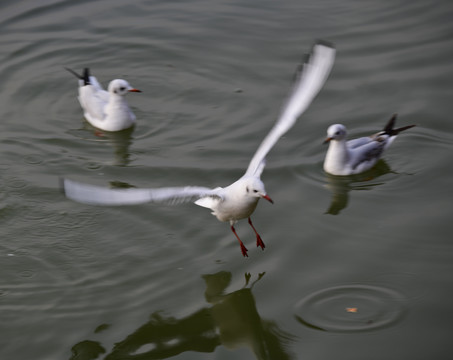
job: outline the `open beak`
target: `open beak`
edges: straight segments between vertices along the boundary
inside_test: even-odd
[[[133,88],[128,90],[130,92],[141,92],[143,91]]]
[[[266,194],[267,195],[263,195],[262,198],[266,199],[268,201],[273,204],[274,203],[272,199]]]
[[[332,139],[332,137],[328,137],[324,140],[323,144],[325,144],[329,143]]]

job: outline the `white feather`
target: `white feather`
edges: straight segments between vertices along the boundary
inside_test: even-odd
[[[280,116],[275,125],[263,141],[253,157],[244,176],[225,188],[183,187],[148,189],[111,189],[83,184],[66,179],[62,179],[62,187],[67,197],[77,202],[99,205],[123,205],[138,204],[148,202],[168,202],[173,203],[191,201],[200,206],[212,209],[212,213],[219,221],[229,221],[232,229],[240,244],[243,256],[247,256],[247,250],[238,236],[233,226],[236,221],[247,218],[257,237],[257,245],[264,249],[264,244],[251,222],[250,216],[254,211],[260,198],[264,198],[272,203],[272,199],[267,195],[264,185],[260,178],[265,165],[265,157],[281,136],[293,126],[299,116],[303,113],[320,90],[326,80],[334,62],[335,50],[331,47],[321,44],[316,44],[309,62],[303,66],[302,70],[297,78],[288,100]]]
[[[298,118],[308,107],[323,86],[330,72],[334,62],[335,54],[335,48],[321,44],[316,44],[310,57],[309,62],[304,64],[301,71],[298,75],[289,98],[279,118],[274,126],[258,148],[250,163],[245,175],[254,175],[259,176],[263,170],[264,166],[263,162],[266,156],[282,135],[284,135],[295,123]]]

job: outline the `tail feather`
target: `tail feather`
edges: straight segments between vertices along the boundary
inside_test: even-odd
[[[83,80],[85,86],[91,84],[89,78],[90,78],[89,69],[90,68],[84,68],[83,73],[83,75],[78,74],[78,73],[71,69],[66,67],[64,67],[66,70],[78,78],[78,79]]]
[[[394,129],[395,121],[396,123],[397,114],[394,114],[387,123],[382,132],[385,134],[387,134],[390,136],[395,136],[399,134],[400,132],[416,126],[417,125],[410,125]]]

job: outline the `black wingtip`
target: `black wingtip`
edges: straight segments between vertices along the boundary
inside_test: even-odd
[[[315,46],[320,45],[335,49],[335,47],[333,43],[329,41],[321,39],[317,39],[314,43],[313,45],[310,53],[304,53],[300,62],[297,66],[294,73],[293,72],[292,81],[293,84],[297,82],[300,78],[303,71],[305,65],[309,63],[314,51]]]
[[[402,131],[409,129],[416,126],[415,124],[406,126],[396,129],[392,130],[396,133],[397,134]]]
[[[84,68],[83,75],[83,77],[81,78],[84,82],[84,85],[89,85],[90,83],[89,76],[90,78],[89,69],[90,68]]]
[[[387,123],[383,130],[384,133],[389,135],[390,136],[395,136],[399,134],[400,132],[411,128],[417,126],[415,125],[410,125],[394,129],[395,121],[396,123],[397,114],[395,113],[390,119]]]
[[[333,42],[323,39],[317,39],[315,42],[314,46],[319,45],[325,46],[328,47],[335,49],[335,44]]]
[[[328,47],[334,49],[335,49],[335,45],[331,42],[323,39],[318,39],[313,44],[311,52],[308,54],[304,54],[304,57],[302,61],[302,64],[308,63],[310,59],[310,58],[313,54],[314,48],[319,45],[322,46]]]
[[[390,135],[393,131],[394,125],[396,121],[397,115],[396,113],[392,115],[392,116],[389,120],[385,126],[383,130],[383,132]]]
[[[72,74],[79,79],[83,79],[82,76],[77,73],[73,70],[69,68],[65,67],[63,68]]]
[[[64,67],[66,70],[78,78],[78,79],[83,80],[85,86],[90,84],[89,76],[90,78],[89,69],[90,68],[84,68],[82,76],[70,68]]]

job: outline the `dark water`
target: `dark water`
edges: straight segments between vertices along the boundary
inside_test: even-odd
[[[383,359],[450,359],[452,351],[453,287],[452,197],[453,111],[453,6],[450,1],[151,1],[28,1],[3,2],[0,6],[1,53],[0,222],[0,359],[9,359]],[[236,228],[249,249],[249,259],[244,259],[227,224],[220,223],[204,209],[191,204],[174,207],[150,205],[113,208],[90,207],[69,201],[59,192],[58,179],[61,175],[104,186],[113,180],[144,187],[176,185],[226,186],[242,175],[251,156],[272,125],[287,94],[295,66],[316,39],[327,39],[337,44],[337,59],[328,82],[308,111],[271,152],[262,178],[275,204],[261,202],[252,219],[267,246],[264,252],[254,247],[254,235],[244,220]],[[374,170],[355,178],[328,177],[321,168],[326,149],[321,144],[330,123],[344,123],[355,137],[379,130],[394,112],[401,126],[414,123],[418,125],[400,136]],[[144,92],[127,98],[139,121],[135,131],[100,137],[85,123],[76,98],[76,82],[63,66],[79,70],[87,65],[105,86],[111,78],[124,78]]]

